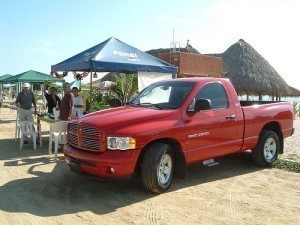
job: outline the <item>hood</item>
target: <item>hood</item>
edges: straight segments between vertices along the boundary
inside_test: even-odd
[[[138,107],[126,106],[124,107],[120,107],[103,110],[86,115],[80,118],[77,122],[96,127],[101,127],[101,129],[106,129],[106,128],[110,129],[114,128],[128,124],[132,125],[137,123],[156,119],[170,116],[174,112],[170,110],[158,110],[142,107]]]

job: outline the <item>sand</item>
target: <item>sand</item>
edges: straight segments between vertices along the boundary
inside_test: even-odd
[[[36,152],[30,143],[19,151],[19,142],[14,140],[15,112],[2,108],[0,114],[0,224],[32,224],[36,225],[45,224],[49,225],[56,224],[180,224],[279,224],[300,224],[300,174],[277,169],[267,169],[256,166],[251,160],[249,153],[238,154],[218,159],[219,165],[212,167],[205,167],[198,163],[189,167],[187,179],[176,177],[171,188],[166,193],[159,195],[149,193],[144,190],[138,177],[134,177],[130,182],[101,182],[70,171],[61,153],[58,162],[54,161],[54,157],[48,158],[48,143],[45,139],[43,149],[38,146]],[[285,140],[285,153],[279,157],[300,162],[300,120],[295,120],[296,134]],[[45,131],[49,128],[43,123],[43,130]]]

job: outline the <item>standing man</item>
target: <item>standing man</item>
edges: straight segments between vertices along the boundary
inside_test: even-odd
[[[46,88],[46,82],[44,82],[44,95],[47,101],[48,109],[48,113],[53,113],[53,109],[54,107],[59,108],[61,106],[61,102],[59,97],[56,94],[56,89],[55,87],[51,87],[50,90],[50,94],[47,93]]]
[[[32,115],[32,109],[31,111],[32,105],[33,103],[34,107],[34,112],[35,116],[37,114],[37,110],[36,103],[34,95],[30,90],[30,84],[28,83],[24,83],[23,86],[23,91],[19,93],[16,99],[16,106],[18,107],[19,121],[27,121],[34,122],[34,119]],[[28,141],[26,140],[25,139],[24,144],[28,144]]]
[[[34,112],[35,116],[37,114],[37,110],[36,103],[34,95],[30,90],[30,84],[28,83],[24,83],[23,86],[23,91],[19,93],[16,99],[16,106],[20,108],[18,109],[19,115],[19,120],[22,121],[29,121],[34,122],[34,118],[33,118],[31,109],[32,107],[32,103],[34,106]]]
[[[73,96],[70,92],[70,84],[68,83],[64,83],[63,86],[64,93],[64,97],[62,98],[60,110],[59,117],[60,121],[61,120],[67,121],[72,119],[73,107],[74,109],[73,100]]]

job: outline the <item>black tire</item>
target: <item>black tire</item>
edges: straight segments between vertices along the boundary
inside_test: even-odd
[[[271,166],[273,162],[277,159],[280,147],[280,143],[278,135],[274,132],[269,130],[263,130],[260,135],[259,138],[258,142],[256,146],[252,151],[252,156],[255,163],[261,166]]]
[[[150,146],[147,150],[144,156],[143,161],[141,175],[142,180],[144,188],[148,191],[156,193],[162,193],[166,191],[171,185],[173,179],[174,169],[174,156],[172,147],[170,145],[161,143],[157,143]]]

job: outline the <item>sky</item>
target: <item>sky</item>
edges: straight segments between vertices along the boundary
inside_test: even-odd
[[[45,73],[50,74],[51,66],[104,41],[112,36],[143,51],[160,48],[169,48],[172,41],[179,42],[181,47],[185,47],[188,39],[191,45],[203,54],[212,53],[222,53],[240,39],[243,39],[265,58],[289,85],[300,89],[299,55],[300,51],[300,0],[186,0],[182,1],[174,0],[69,0],[0,0],[0,76],[7,74],[15,75],[30,70],[34,70]],[[73,75],[67,75],[67,81],[74,81]]]

